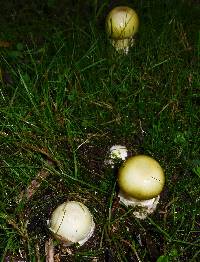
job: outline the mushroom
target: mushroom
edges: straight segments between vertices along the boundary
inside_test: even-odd
[[[126,147],[122,145],[114,145],[109,149],[109,153],[108,158],[105,159],[104,163],[107,165],[111,165],[112,168],[114,168],[116,163],[118,163],[125,160],[128,156],[129,153]]]
[[[134,36],[138,30],[139,24],[139,19],[137,14],[132,8],[125,6],[118,6],[111,10],[107,16],[106,21],[106,30],[107,34],[110,39],[111,43],[117,51],[126,54],[129,52],[129,48],[133,45],[134,41]]]
[[[50,219],[49,224],[49,228],[53,233],[55,237],[63,242],[67,247],[77,242],[81,246],[91,237],[94,231],[95,226],[92,215],[89,210],[85,205],[80,202],[74,201],[67,201],[58,206],[53,212]]]
[[[132,206],[137,207],[134,213],[135,216],[142,219],[146,218],[148,214],[150,214],[154,212],[159,201],[160,196],[159,195],[163,189],[165,181],[165,178],[163,170],[159,163],[151,157],[144,155],[138,155],[129,158],[124,162],[119,169],[118,174],[118,184],[120,189],[119,194],[120,202],[128,206]]]

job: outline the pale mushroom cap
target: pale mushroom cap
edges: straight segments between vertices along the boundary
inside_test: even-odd
[[[110,158],[113,159],[119,159],[124,160],[126,159],[128,155],[128,151],[126,147],[121,145],[115,145],[111,147],[110,150]]]
[[[116,39],[120,39],[129,38],[131,37],[138,31],[139,21],[137,13],[132,9],[130,7],[122,6],[118,6],[111,10],[108,15],[106,19],[106,31],[110,38]]]
[[[94,228],[94,224],[92,216],[89,210],[85,205],[80,202],[72,201],[67,201],[69,202],[65,202],[56,208],[52,214],[50,221],[50,229],[54,234],[58,238],[66,242],[66,244],[76,243],[76,242],[80,243],[80,244],[85,242],[91,235],[93,232]]]
[[[159,195],[162,190],[164,186],[165,180],[164,173],[160,165],[157,161],[150,157],[145,155],[140,155],[128,158],[122,165],[119,170],[118,179],[118,183],[120,188],[125,195],[135,198],[140,200],[151,199]]]

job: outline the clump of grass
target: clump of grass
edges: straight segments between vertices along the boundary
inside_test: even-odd
[[[36,0],[31,8],[3,5],[4,17],[7,25],[2,28],[1,36],[2,40],[1,54],[0,89],[0,188],[1,192],[0,211],[0,253],[3,259],[19,259],[20,255],[28,261],[43,260],[45,255],[45,243],[51,236],[46,225],[51,213],[58,204],[67,200],[77,199],[84,202],[94,214],[96,229],[93,238],[81,248],[75,246],[67,250],[59,243],[54,242],[56,254],[68,261],[108,260],[121,261],[195,261],[199,255],[199,159],[199,128],[198,59],[200,42],[197,31],[197,25],[199,8],[192,1],[175,3],[171,1],[148,1],[137,3],[135,7],[141,19],[140,31],[134,47],[128,56],[118,56],[106,40],[101,22],[110,6],[108,2],[83,4],[78,0],[76,8],[64,7],[66,11],[60,16],[58,11],[63,8],[62,4],[38,7]],[[146,220],[140,221],[133,216],[132,209],[121,206],[117,198],[116,173],[103,164],[108,150],[113,144],[124,144],[135,154],[144,153],[155,157],[163,166],[166,176],[166,183],[157,212]],[[13,19],[16,25],[14,32],[8,19],[8,11],[14,7],[18,12]],[[26,194],[33,182],[40,185],[29,198]],[[73,17],[69,19],[68,12],[73,12]],[[45,176],[37,176],[45,172]],[[29,23],[25,24],[27,16]]]

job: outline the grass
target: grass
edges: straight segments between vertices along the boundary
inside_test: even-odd
[[[88,1],[86,5],[81,1],[63,6],[61,2],[49,1],[41,6],[38,0],[31,4],[4,3],[1,8],[0,79],[0,187],[1,194],[0,207],[0,247],[1,261],[13,261],[22,257],[27,261],[45,261],[45,243],[51,236],[46,222],[56,206],[66,200],[78,199],[86,204],[93,214],[96,225],[95,235],[83,246],[66,249],[58,242],[54,242],[57,261],[198,261],[200,245],[199,212],[199,169],[200,165],[199,146],[199,56],[200,44],[199,23],[199,6],[193,1],[167,1],[136,1],[133,7],[137,10],[141,22],[135,45],[127,56],[120,56],[114,52],[105,35],[103,22],[110,7],[109,1]],[[132,209],[118,204],[116,176],[112,169],[104,165],[105,157],[110,147],[115,144],[124,144],[134,154],[147,154],[157,159],[165,170],[166,182],[157,211],[145,220],[138,220],[132,214]],[[27,187],[32,195],[27,198]],[[33,183],[39,184],[38,189],[34,188]],[[10,10],[14,14],[10,18]]]

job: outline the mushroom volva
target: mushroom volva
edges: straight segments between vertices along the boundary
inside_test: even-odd
[[[115,48],[119,52],[127,54],[129,50],[129,48],[133,45],[134,41],[134,36],[138,30],[139,24],[139,19],[137,14],[132,8],[125,6],[117,6],[108,13],[106,20],[106,30],[107,34],[110,39],[111,43]]]
[[[74,201],[67,201],[58,206],[53,212],[50,219],[49,224],[49,228],[53,233],[56,238],[62,241],[65,245],[69,246],[75,243],[82,245],[91,237],[94,231],[95,226],[92,215],[89,210],[85,205],[80,202]]]
[[[140,207],[134,214],[139,218],[144,218],[155,210],[158,203],[160,197],[159,195],[163,189],[165,181],[165,178],[163,170],[159,163],[151,157],[144,155],[138,155],[129,158],[124,162],[119,169],[118,176],[118,183],[120,191],[119,193],[120,201],[127,206],[132,205],[130,206]]]

